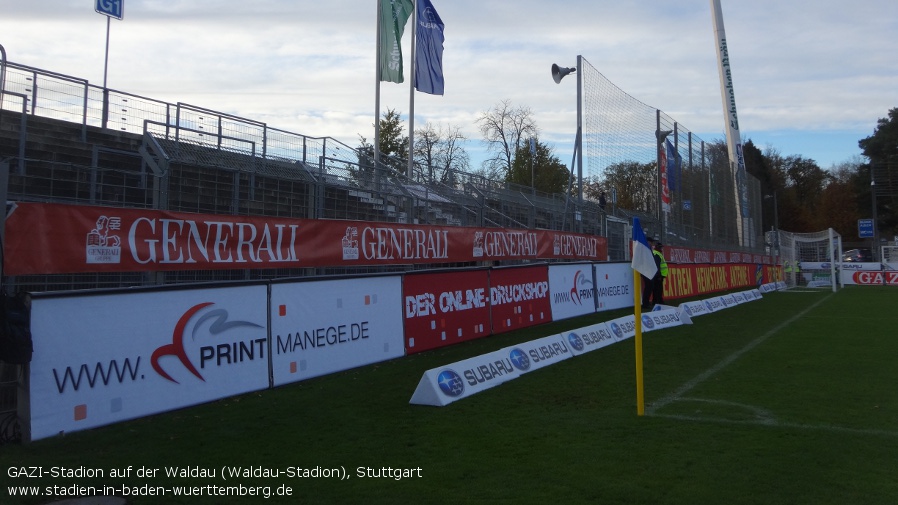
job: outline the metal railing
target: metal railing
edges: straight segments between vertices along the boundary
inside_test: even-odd
[[[613,260],[625,260],[627,238],[621,223],[629,214],[616,208],[612,213],[621,217],[610,230],[603,209],[589,199],[581,203],[562,194],[549,194],[471,173],[452,171],[436,181],[431,170],[416,164],[410,177],[391,168],[405,163],[385,156],[378,165],[364,153],[331,137],[314,137],[273,128],[264,123],[185,103],[171,103],[95,86],[82,79],[8,62],[4,67],[4,86],[0,93],[0,113],[4,114],[0,135],[19,130],[17,148],[0,153],[0,161],[16,162],[10,165],[9,199],[152,208],[205,213],[362,220],[446,225],[567,230],[609,236]],[[286,271],[237,271],[168,273],[164,275],[86,274],[15,279],[18,285],[36,286],[42,290],[204,280],[256,278],[307,274],[308,270]],[[24,132],[42,128],[62,130],[61,136],[81,142],[64,146],[65,156],[27,150]],[[379,271],[383,268],[367,268],[363,271]]]

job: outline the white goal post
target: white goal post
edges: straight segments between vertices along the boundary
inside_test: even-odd
[[[881,246],[881,254],[880,258],[884,270],[898,270],[898,244],[894,245],[889,245]]]
[[[796,233],[779,231],[780,259],[782,263],[784,278],[788,289],[803,288],[831,288],[834,293],[838,290],[839,282],[837,268],[843,254],[841,236],[831,228],[823,231],[808,233]]]

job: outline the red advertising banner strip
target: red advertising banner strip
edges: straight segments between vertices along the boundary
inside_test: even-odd
[[[492,313],[492,333],[500,333],[535,325],[551,322],[552,318],[551,305],[549,296],[548,265],[531,267],[503,268],[490,270],[490,302]]]
[[[696,249],[678,246],[671,246],[665,245],[664,250],[665,257],[668,263],[685,264],[731,264],[742,263],[747,264],[752,263],[768,265],[776,264],[774,256],[739,252],[716,251],[704,249]]]
[[[598,236],[541,230],[452,227],[352,221],[293,219],[253,216],[212,215],[142,209],[31,203],[18,203],[6,222],[6,274],[13,275],[63,273],[269,268],[475,262],[479,261],[561,259],[607,261],[607,239]]]
[[[705,294],[760,285],[781,279],[780,268],[773,265],[751,264],[697,265],[687,265],[679,264],[670,266],[670,272],[664,287],[664,295],[666,300],[671,300],[699,296]]]
[[[491,334],[490,312],[489,275],[487,269],[454,272],[423,274],[406,274],[403,281],[404,320],[407,355],[486,336]]]

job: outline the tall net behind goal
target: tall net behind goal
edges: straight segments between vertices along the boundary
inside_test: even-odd
[[[715,139],[707,142],[671,116],[635,98],[618,87],[581,56],[583,129],[582,134],[585,198],[598,198],[599,191],[606,190],[612,204],[608,210],[621,209],[638,214],[647,233],[657,235],[663,231],[662,242],[695,247],[735,247],[760,248],[763,242],[760,230],[762,197],[760,181],[754,177],[737,177],[730,164],[725,140]],[[740,216],[737,195],[746,194],[748,215]],[[666,167],[667,189],[659,182],[659,167],[662,163]],[[658,141],[661,131],[667,135],[659,147]],[[667,163],[660,162],[662,152]],[[740,225],[745,220],[750,226]]]
[[[808,233],[779,232],[779,242],[785,283],[789,289],[810,288],[831,288],[833,292],[837,291],[839,284],[837,268],[842,256],[842,245],[841,236],[831,228],[823,231]]]

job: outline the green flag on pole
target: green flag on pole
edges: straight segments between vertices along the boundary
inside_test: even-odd
[[[412,0],[382,0],[381,11],[380,49],[380,66],[381,72],[380,81],[399,83],[404,82],[403,71],[403,64],[401,46],[401,40],[407,21],[414,11],[414,5]]]

